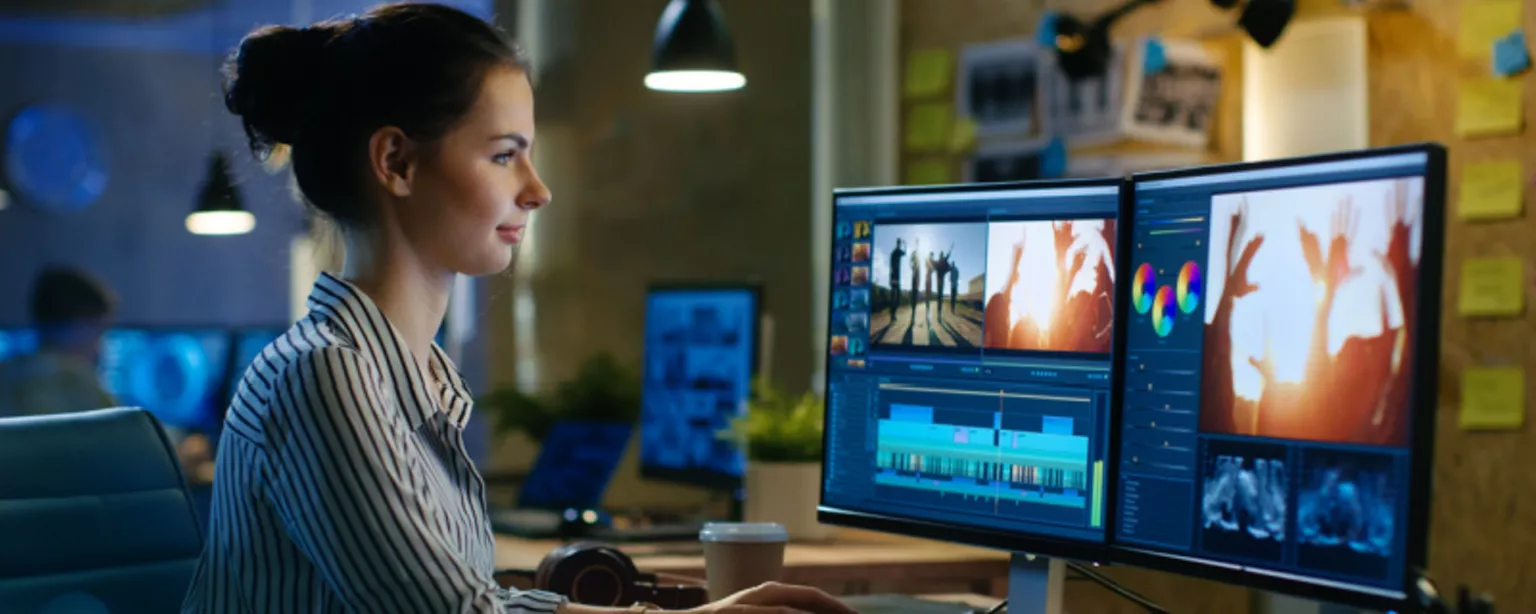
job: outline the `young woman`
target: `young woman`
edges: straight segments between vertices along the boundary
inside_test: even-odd
[[[309,297],[310,314],[260,355],[247,371],[228,414],[217,466],[209,536],[184,612],[550,613],[591,614],[645,610],[607,610],[571,604],[552,593],[502,590],[492,578],[494,545],[486,514],[485,485],[464,452],[462,433],[472,400],[454,366],[431,339],[442,321],[454,276],[492,274],[509,267],[530,215],[552,198],[530,162],[536,127],[527,64],[503,33],[469,14],[436,5],[395,3],[352,19],[295,27],[265,27],[248,34],[226,66],[226,106],[242,120],[253,151],[263,159],[286,150],[305,200],[343,228],[347,259],[341,277],[322,275]],[[820,590],[768,584],[706,606],[698,614],[854,614]]]

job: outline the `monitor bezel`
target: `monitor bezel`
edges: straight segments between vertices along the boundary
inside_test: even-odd
[[[750,360],[749,398],[751,397],[750,384],[755,382],[761,371],[762,335],[762,319],[765,312],[762,282],[750,278],[742,279],[654,281],[646,285],[645,308],[642,314],[642,330],[652,295],[659,292],[684,292],[707,291],[734,292],[746,291],[753,297],[755,313],[751,323],[752,350]],[[675,469],[646,464],[644,454],[644,363],[647,341],[642,334],[641,404],[635,428],[640,476],[646,479],[701,488],[712,491],[737,492],[745,486],[745,475],[737,477],[723,472],[689,469]]]
[[[826,455],[829,449],[829,430],[824,428],[818,497],[818,518],[822,523],[1014,552],[1096,563],[1107,561],[1114,518],[1114,494],[1109,487],[1104,489],[1104,539],[1096,542],[984,528],[971,525],[951,525],[904,516],[836,507],[826,504]],[[1117,244],[1123,244],[1123,226],[1129,204],[1124,176],[1103,178],[1038,180],[923,186],[902,186],[834,189],[830,213],[832,221],[823,240],[835,246],[837,203],[842,197],[933,195],[978,192],[1114,187],[1119,190],[1115,219],[1117,224]],[[1109,426],[1105,476],[1106,486],[1115,483],[1113,457],[1119,418],[1115,411],[1121,391],[1112,368]],[[830,344],[823,351],[826,360],[822,375],[822,388],[824,392],[830,388],[832,374]],[[829,322],[833,305],[830,291],[827,301],[816,316]],[[826,423],[830,408],[823,393],[823,418]],[[1117,283],[1116,296],[1119,301],[1120,287],[1127,284]]]
[[[1436,411],[1441,299],[1446,203],[1446,149],[1438,143],[1411,144],[1254,162],[1222,164],[1134,174],[1128,178],[1128,203],[1135,203],[1136,188],[1141,182],[1280,168],[1408,154],[1426,154],[1424,202],[1421,220],[1421,244],[1418,313],[1413,378],[1414,386],[1409,403],[1411,413],[1407,537],[1404,575],[1399,598],[1345,588],[1342,582],[1316,576],[1311,580],[1281,578],[1275,575],[1250,572],[1242,566],[1196,556],[1171,553],[1119,543],[1112,526],[1110,563],[1138,566],[1335,603],[1385,610],[1402,608],[1413,595],[1416,578],[1426,565]],[[1124,375],[1126,326],[1116,331],[1115,372]],[[1117,321],[1124,321],[1129,316],[1125,299],[1116,302]],[[1131,274],[1134,258],[1126,257],[1120,263],[1119,275]],[[1134,227],[1135,209],[1130,212]]]

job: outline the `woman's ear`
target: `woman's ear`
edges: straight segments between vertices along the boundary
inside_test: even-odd
[[[369,140],[368,155],[370,175],[389,194],[402,198],[410,195],[418,156],[418,148],[416,143],[396,127],[386,126],[376,131]]]

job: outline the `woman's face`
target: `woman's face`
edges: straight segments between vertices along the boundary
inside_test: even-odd
[[[549,202],[551,195],[531,163],[531,149],[535,137],[533,93],[525,72],[511,67],[496,67],[487,73],[477,100],[468,113],[443,138],[423,150],[411,181],[410,195],[400,206],[401,231],[430,265],[467,275],[488,275],[507,269],[522,238],[532,211]]]

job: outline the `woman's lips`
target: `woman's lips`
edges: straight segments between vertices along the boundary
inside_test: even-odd
[[[501,225],[496,228],[497,236],[503,241],[509,244],[515,244],[520,242],[521,236],[524,226],[522,225]]]

